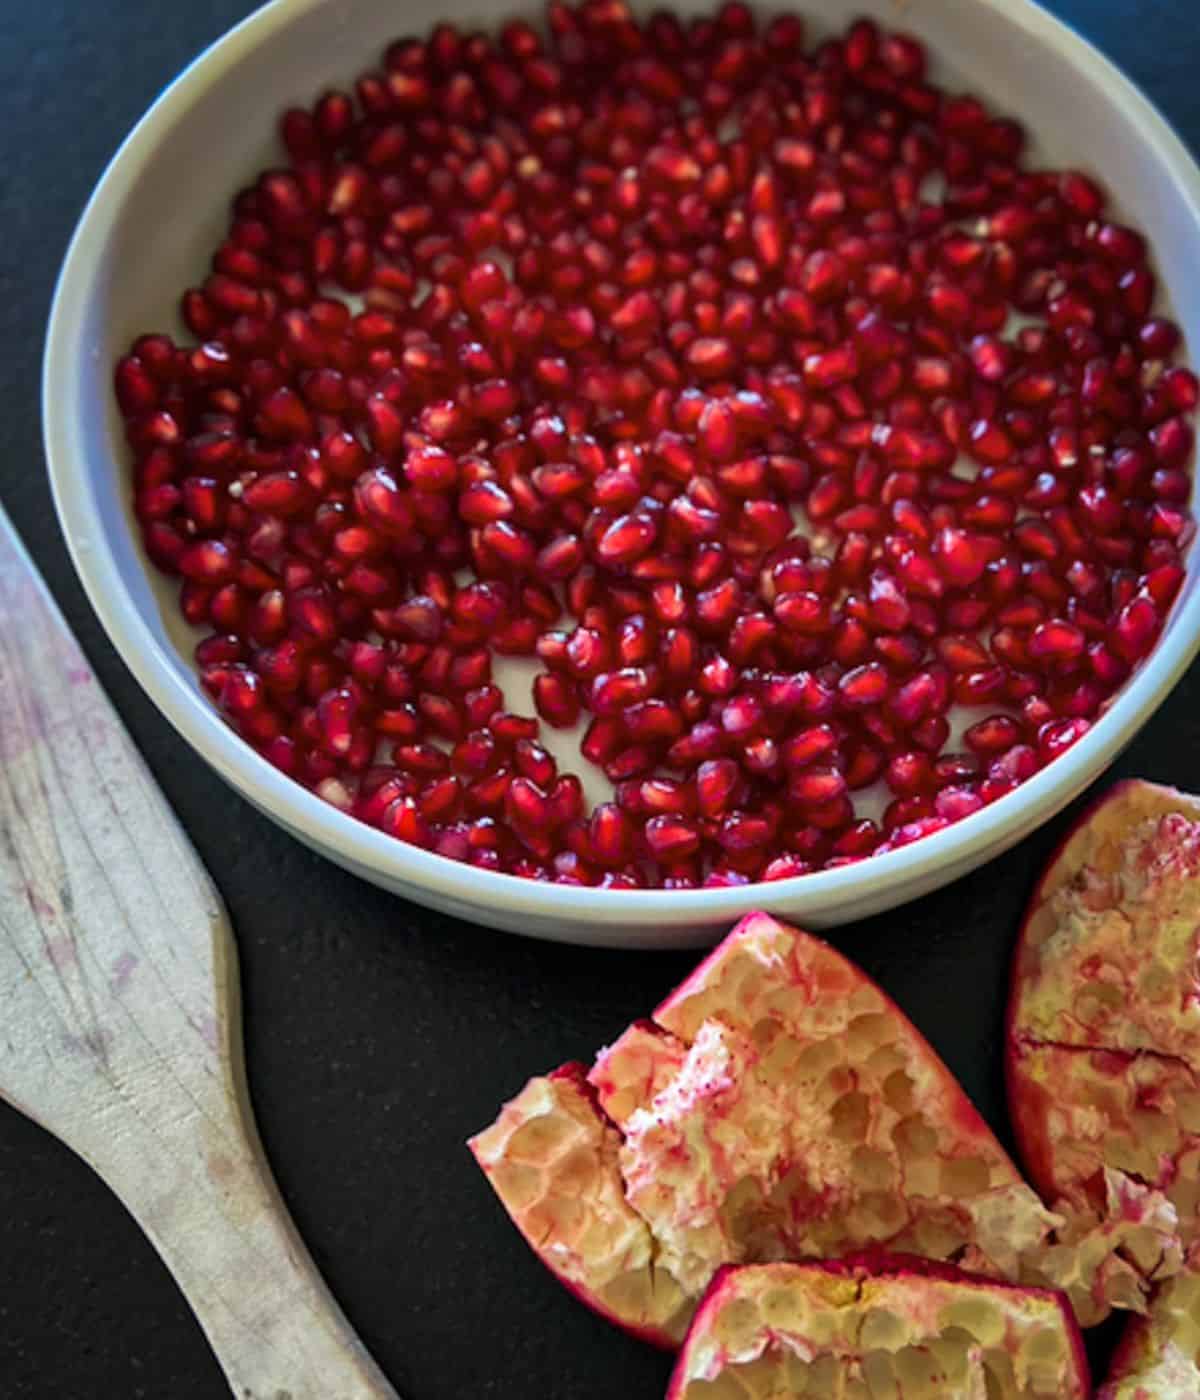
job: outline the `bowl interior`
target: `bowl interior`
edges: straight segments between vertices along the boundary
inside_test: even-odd
[[[176,311],[179,291],[201,280],[227,222],[230,197],[262,169],[283,160],[275,133],[279,114],[290,103],[308,103],[326,87],[348,85],[402,31],[420,35],[447,17],[466,27],[490,27],[514,13],[507,7],[414,0],[400,12],[391,0],[277,0],[204,55],[164,97],[126,143],[87,212],[67,266],[53,318],[47,380],[47,413],[55,485],[73,551],[113,639],[144,682],[150,666],[161,690],[197,692],[191,656],[195,638],[177,617],[176,590],[145,564],[127,500],[127,453],[111,387],[111,366],[138,333],[161,328],[186,337]],[[861,0],[855,11],[918,34],[931,46],[934,79],[951,89],[978,92],[1000,112],[1020,117],[1035,138],[1030,160],[1094,171],[1113,193],[1117,212],[1150,233],[1175,315],[1193,345],[1200,344],[1200,279],[1193,275],[1200,243],[1200,178],[1174,135],[1106,62],[1026,0],[926,0],[900,9],[892,0]],[[1195,649],[1200,581],[1191,573],[1156,656],[1115,706],[1152,708],[1151,668],[1163,664],[1177,674]],[[1062,770],[1053,803],[1043,802],[1039,820],[1070,799],[1121,746],[1094,732],[1048,772]],[[845,902],[848,882],[809,877],[815,923],[866,912],[858,901]],[[806,0],[798,7],[817,33],[845,26],[847,13],[842,0]],[[287,824],[309,840],[314,799],[296,789],[288,808],[308,814]],[[921,844],[933,858],[941,836]],[[943,879],[967,866],[951,859]],[[277,803],[247,793],[279,816]],[[709,7],[681,0],[684,13]],[[723,921],[726,901],[712,902]],[[246,762],[266,767],[246,749]]]

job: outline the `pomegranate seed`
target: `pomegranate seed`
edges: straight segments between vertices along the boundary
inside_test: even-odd
[[[1003,752],[1019,742],[1022,734],[1022,727],[1008,715],[994,715],[975,724],[964,732],[963,741],[972,752],[979,755],[988,755]]]
[[[975,789],[969,786],[950,786],[939,791],[934,800],[935,811],[937,816],[949,822],[956,822],[982,809],[985,804],[983,799]]]
[[[1148,598],[1139,595],[1130,600],[1120,611],[1108,635],[1115,650],[1128,662],[1135,662],[1147,654],[1157,636],[1160,625],[1159,616],[1154,605]]]
[[[827,724],[810,727],[795,734],[785,742],[783,758],[789,768],[801,768],[831,755],[839,746],[839,737],[836,730]]]
[[[788,788],[789,796],[797,802],[805,804],[821,804],[830,802],[844,795],[848,787],[846,775],[838,768],[826,766],[818,766],[794,773],[789,778]]]
[[[888,695],[889,681],[886,669],[878,664],[872,663],[852,669],[845,674],[839,683],[839,692],[843,703],[854,708],[878,704]]]
[[[634,514],[621,517],[608,527],[597,543],[595,550],[597,558],[607,565],[631,563],[646,554],[653,546],[657,533],[657,525],[653,520],[641,515]]]
[[[1039,625],[1034,631],[1029,644],[1030,656],[1036,660],[1056,666],[1070,665],[1081,657],[1086,645],[1086,638],[1083,632],[1068,622],[1057,620],[1051,620]]]
[[[995,555],[991,542],[961,529],[947,527],[939,532],[933,542],[933,560],[949,584],[958,587],[970,587],[982,577],[988,564]]]
[[[934,675],[924,670],[901,684],[889,698],[889,710],[901,724],[910,727],[919,723],[944,702],[942,689]]]
[[[177,563],[178,570],[186,578],[211,587],[217,587],[232,580],[236,570],[235,558],[227,545],[217,540],[207,540],[196,543],[182,552]]]
[[[1182,467],[1190,461],[1195,441],[1194,429],[1186,419],[1177,416],[1169,419],[1155,427],[1150,434],[1150,438],[1155,460],[1160,467]]]
[[[884,779],[889,789],[898,797],[913,797],[934,787],[935,776],[932,762],[926,753],[914,751],[902,752],[894,755],[889,761],[885,770]]]
[[[786,854],[775,858],[769,862],[762,872],[761,879],[767,882],[790,878],[809,873],[813,868],[811,864],[794,855]]]
[[[588,834],[592,854],[597,861],[604,865],[614,867],[621,866],[628,860],[633,844],[633,828],[629,819],[618,805],[611,803],[602,803],[595,808],[589,821]]]
[[[969,451],[979,461],[986,463],[998,463],[1007,461],[1013,454],[1013,445],[1011,439],[996,423],[983,419],[972,424],[969,434]]]
[[[1086,734],[1091,728],[1090,722],[1082,717],[1049,722],[1038,730],[1038,748],[1044,761],[1049,761],[1064,752]]]
[[[1161,381],[1161,387],[1167,395],[1174,410],[1179,413],[1192,413],[1200,403],[1200,381],[1192,371],[1183,367],[1176,367],[1166,372]]]
[[[1033,776],[1038,770],[1040,765],[1036,751],[1027,745],[1018,744],[993,761],[988,767],[988,778],[993,782],[1018,784]]]
[[[829,351],[814,353],[805,359],[803,366],[805,376],[810,386],[820,389],[829,389],[853,379],[859,372],[858,356],[854,346],[850,343]]]
[[[581,707],[579,698],[572,686],[563,677],[542,674],[536,677],[533,684],[533,699],[539,715],[551,726],[561,728],[571,728],[577,722]]]
[[[670,815],[661,815],[651,818],[646,824],[644,836],[648,848],[655,859],[666,862],[673,862],[685,859],[699,851],[701,835],[693,823],[681,817]]]

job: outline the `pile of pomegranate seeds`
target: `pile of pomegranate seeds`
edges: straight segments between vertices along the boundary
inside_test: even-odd
[[[1173,362],[1181,333],[1154,311],[1156,284],[1142,235],[1105,217],[1105,193],[1083,173],[1023,170],[1021,127],[928,83],[922,46],[859,21],[842,39],[806,47],[802,20],[784,14],[761,29],[742,3],[688,24],[667,13],[638,24],[619,0],[552,1],[546,38],[517,21],[493,39],[440,25],[426,41],[397,41],[379,69],[281,120],[288,161],[239,195],[210,276],[181,303],[194,347],[144,335],[116,368],[116,389],[136,459],[133,494],[149,557],[181,582],[182,615],[210,633],[196,648],[202,684],[237,730],[281,770],[388,834],[484,868],[570,883],[681,888],[779,878],[858,859],[938,830],[1004,795],[1079,738],[1154,643],[1183,577],[1197,376]],[[613,798],[587,811],[581,784],[539,742],[540,720],[510,711],[491,673],[496,656],[537,658],[533,697],[542,725],[586,728],[581,755],[614,785]]]

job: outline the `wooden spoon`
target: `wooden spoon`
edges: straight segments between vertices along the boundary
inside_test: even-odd
[[[158,1250],[195,1312],[238,1400],[396,1400],[391,1389],[325,1288],[278,1194],[254,1124],[244,1071],[236,951],[220,898],[0,508],[0,1095],[78,1152],[120,1198]]]

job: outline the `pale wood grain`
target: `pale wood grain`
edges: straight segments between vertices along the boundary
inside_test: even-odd
[[[0,510],[0,1095],[59,1137],[95,1169],[138,1220],[187,1296],[239,1400],[381,1400],[394,1395],[319,1278],[278,1194],[255,1129],[244,1073],[236,955],[228,920],[217,893]]]

